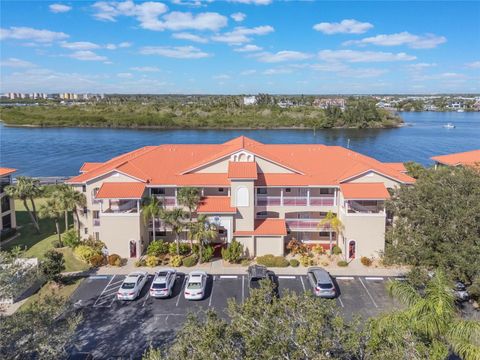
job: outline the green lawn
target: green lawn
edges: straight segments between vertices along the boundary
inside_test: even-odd
[[[41,301],[47,295],[54,295],[58,297],[62,297],[68,300],[73,293],[78,287],[82,283],[83,278],[75,278],[71,277],[65,279],[65,284],[59,287],[54,284],[50,283],[46,283],[39,291],[28,298],[24,304],[20,307],[18,311],[24,310],[31,304],[36,301]]]
[[[51,219],[40,219],[40,228],[41,232],[39,235],[31,223],[31,219],[22,202],[15,199],[15,204],[18,232],[21,235],[4,246],[2,246],[2,250],[9,250],[16,246],[20,246],[21,248],[26,250],[26,257],[35,257],[42,259],[44,253],[48,250],[53,248],[53,242],[59,238],[56,232],[54,221]],[[57,249],[64,254],[66,270],[67,272],[74,271],[81,271],[90,268],[87,264],[77,259],[70,248],[62,248]],[[37,209],[45,202],[45,199],[38,199],[35,201]],[[60,223],[60,228],[63,233],[65,229],[63,217]],[[73,223],[71,215],[69,220],[70,228]]]

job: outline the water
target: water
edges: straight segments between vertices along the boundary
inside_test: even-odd
[[[247,136],[264,143],[322,143],[328,145],[350,146],[351,149],[387,162],[415,161],[426,165],[431,164],[430,157],[435,155],[472,150],[480,148],[480,113],[442,113],[425,112],[421,113],[401,113],[408,126],[397,129],[379,129],[349,130],[341,129],[317,131],[315,135],[311,130],[144,130],[118,129],[64,128],[20,128],[6,127],[0,124],[0,166],[18,168],[18,174],[33,176],[67,176],[77,174],[83,162],[102,162],[120,154],[148,145],[155,145],[167,143],[220,143],[241,135]],[[456,129],[446,129],[442,126],[449,122],[456,124]]]

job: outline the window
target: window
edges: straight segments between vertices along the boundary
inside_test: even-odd
[[[290,193],[291,192],[291,188],[285,188],[285,192]]]
[[[82,192],[86,192],[86,185],[82,185]]]
[[[83,214],[86,215],[87,215],[88,211],[88,209],[89,208],[85,207],[83,209]]]
[[[268,211],[259,211],[261,212],[257,212],[257,218],[267,218],[268,213],[266,212]]]
[[[257,194],[266,195],[267,193],[267,188],[257,188]]]
[[[319,236],[322,237],[329,237],[329,234],[331,233],[327,232],[321,231],[323,232],[319,232]]]
[[[329,188],[320,188],[320,194],[331,194],[333,193],[333,189]]]
[[[88,229],[86,226],[84,229],[84,234],[88,235]]]
[[[218,234],[223,235],[225,232],[225,230],[223,229],[219,229],[218,232]]]
[[[7,229],[11,228],[11,214],[9,214],[2,217],[2,227],[3,229]]]
[[[161,231],[156,230],[155,233],[155,235],[161,237],[165,237],[167,235],[166,232],[166,231],[159,230]]]
[[[93,212],[93,218],[95,219],[99,219],[99,211],[95,210]]]
[[[100,239],[99,232],[95,232],[95,237],[96,241],[99,241]]]
[[[249,205],[249,195],[248,188],[244,187],[238,187],[236,191],[236,206],[239,207],[248,207]]]
[[[165,188],[151,188],[151,194],[154,195],[165,195]]]
[[[224,192],[224,188],[218,188],[218,192]]]

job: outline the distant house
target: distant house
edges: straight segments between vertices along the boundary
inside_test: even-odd
[[[2,234],[10,232],[16,228],[16,220],[14,204],[14,200],[9,197],[4,191],[5,187],[12,183],[12,175],[17,169],[5,168],[0,168],[0,203],[1,201],[0,216],[1,219],[0,224],[0,231]]]
[[[430,158],[435,161],[435,169],[439,166],[468,166],[478,168],[480,169],[480,149],[466,152],[437,156]]]
[[[243,99],[243,104],[247,106],[250,105],[256,105],[257,103],[257,101],[256,96],[244,96]]]
[[[326,109],[330,107],[338,107],[342,109],[343,110],[345,109],[346,103],[345,99],[341,98],[316,98],[313,102],[312,106],[318,107],[322,109]]]
[[[281,108],[288,108],[294,106],[293,102],[290,100],[282,100],[277,103],[277,105]]]

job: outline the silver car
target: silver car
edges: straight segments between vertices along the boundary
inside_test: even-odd
[[[184,295],[185,299],[190,300],[200,300],[204,298],[205,294],[207,279],[208,276],[206,272],[202,271],[192,271],[187,277],[184,291]]]
[[[310,267],[307,271],[307,276],[312,288],[314,295],[324,298],[335,298],[336,294],[336,289],[331,278],[329,274],[325,269],[318,267]]]
[[[163,269],[157,272],[156,272],[152,283],[150,287],[150,296],[157,298],[162,298],[171,297],[176,278],[176,270],[172,269]]]
[[[117,300],[135,300],[140,294],[142,290],[148,279],[148,273],[145,271],[136,271],[129,274],[124,280],[117,293]]]

